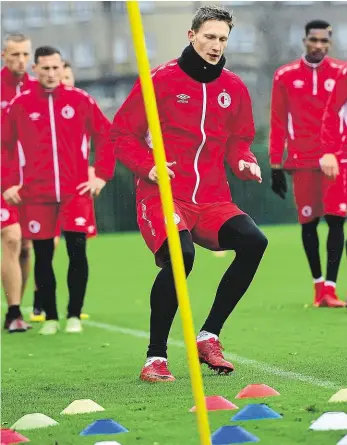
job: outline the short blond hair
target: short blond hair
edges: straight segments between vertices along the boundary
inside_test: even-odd
[[[9,34],[5,36],[3,44],[3,48],[6,49],[8,42],[12,42],[19,43],[27,41],[30,41],[30,39],[27,35],[20,33],[12,33],[14,34]]]

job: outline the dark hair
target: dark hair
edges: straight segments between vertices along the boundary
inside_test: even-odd
[[[64,69],[69,68],[73,69],[72,68],[72,67],[70,63],[71,62],[69,62],[65,60],[62,62],[64,63],[63,67]]]
[[[305,34],[307,37],[311,29],[325,29],[329,31],[329,34],[331,37],[332,33],[332,29],[331,25],[327,22],[323,20],[312,20],[305,25]]]
[[[232,19],[233,21],[232,12],[222,7],[218,6],[203,6],[198,9],[193,16],[191,28],[194,31],[198,31],[203,24],[203,23],[207,21],[212,20],[224,21],[228,25],[230,30],[231,30],[233,26]]]
[[[55,54],[59,54],[61,57],[61,54],[59,50],[53,47],[49,46],[41,46],[35,50],[34,59],[34,63],[37,64],[39,59],[39,57],[43,57],[50,56]]]

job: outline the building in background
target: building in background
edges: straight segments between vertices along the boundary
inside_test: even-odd
[[[333,55],[347,60],[347,1],[329,2],[297,1],[283,2],[235,1],[225,2],[214,0],[209,4],[223,4],[234,10],[235,26],[231,33],[226,54],[228,68],[239,74],[251,90],[257,130],[257,140],[253,147],[263,171],[263,186],[228,178],[234,197],[244,211],[248,212],[259,223],[272,224],[296,222],[296,213],[293,203],[289,198],[279,205],[269,186],[270,182],[266,142],[268,130],[270,93],[273,73],[278,66],[301,56],[305,22],[319,17],[330,21],[333,27],[334,47]],[[132,86],[137,75],[137,67],[131,39],[125,2],[89,1],[31,1],[13,2],[2,2],[1,36],[14,32],[23,32],[31,37],[34,47],[49,45],[58,47],[65,58],[71,62],[77,78],[77,85],[89,91],[98,101],[106,114],[111,118],[124,100]],[[187,31],[191,24],[192,15],[199,6],[210,3],[186,1],[173,2],[163,1],[140,1],[148,51],[152,67],[178,56],[187,44]],[[95,202],[100,232],[112,232],[137,230],[134,194],[134,181],[130,172],[118,164],[115,178]]]
[[[46,44],[57,46],[62,52],[63,56],[71,62],[76,74],[78,85],[86,89],[100,101],[101,105],[109,115],[113,115],[126,96],[134,81],[137,71],[136,62],[131,40],[125,1],[58,1],[40,2],[30,1],[28,2],[2,2],[2,35],[13,32],[24,32],[32,38],[34,47]],[[228,67],[241,76],[250,89],[252,94],[257,124],[262,125],[266,124],[270,90],[273,71],[281,64],[301,55],[304,23],[314,18],[324,18],[332,23],[335,44],[334,55],[347,60],[347,1],[327,1],[321,2],[305,1],[272,2],[244,1],[213,1],[214,4],[222,4],[234,10],[235,26],[231,34],[226,54]],[[207,2],[140,1],[149,57],[152,67],[178,56],[187,43],[187,31],[190,25],[192,15],[197,8]]]

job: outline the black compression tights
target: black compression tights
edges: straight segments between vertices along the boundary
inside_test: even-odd
[[[343,217],[331,215],[324,215],[329,228],[327,242],[327,268],[326,279],[327,281],[336,282],[340,263],[343,251],[344,241],[344,232],[343,228],[345,219]],[[319,240],[317,228],[319,221],[319,217],[310,222],[302,225],[302,239],[305,251],[313,278],[318,280],[322,275],[322,271],[319,250]]]
[[[69,265],[67,281],[68,281],[69,294],[68,317],[80,317],[80,315],[84,300],[88,278],[88,265],[86,253],[86,235],[82,233],[72,232],[64,232],[69,259]],[[46,314],[46,320],[58,319],[56,300],[56,281],[53,269],[54,239],[47,239],[45,240],[37,240],[33,241],[35,254],[35,280],[38,291],[42,297],[42,307]]]
[[[251,283],[267,245],[267,239],[257,227],[252,219],[246,215],[239,215],[227,221],[219,231],[219,244],[222,249],[236,251],[236,257],[225,273],[221,281],[210,313],[202,329],[218,335],[224,323]],[[159,273],[154,283],[151,294],[150,342],[147,354],[148,357],[156,356],[167,357],[167,340],[172,323],[178,307],[173,278],[171,263],[167,243],[165,243],[158,253],[163,261],[164,267]],[[187,277],[192,269],[195,255],[194,246],[190,233],[184,230],[180,235],[186,273]]]

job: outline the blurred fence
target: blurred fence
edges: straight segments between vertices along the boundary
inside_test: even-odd
[[[263,181],[262,185],[252,182],[245,182],[239,180],[229,172],[229,182],[231,187],[233,198],[240,208],[246,212],[259,224],[276,224],[291,223],[296,221],[296,212],[292,197],[291,182],[287,176],[289,189],[287,197],[284,201],[274,194],[271,189],[271,178],[268,160],[267,147],[263,145],[255,145],[251,148],[255,154],[262,169]],[[108,184],[100,196],[96,201],[96,209],[98,224],[98,228],[100,232],[112,232],[133,231],[138,230],[136,219],[135,192],[133,175],[123,166],[117,163],[116,174],[112,181]]]

